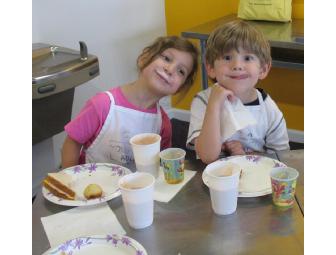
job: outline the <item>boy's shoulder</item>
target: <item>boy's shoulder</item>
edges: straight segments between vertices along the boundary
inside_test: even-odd
[[[262,95],[262,99],[265,101],[268,96],[268,95],[264,89],[260,88],[256,88],[261,94]]]
[[[194,99],[197,98],[201,98],[207,101],[208,101],[208,99],[211,93],[212,87],[210,87],[208,88],[203,90],[197,93],[194,97]]]

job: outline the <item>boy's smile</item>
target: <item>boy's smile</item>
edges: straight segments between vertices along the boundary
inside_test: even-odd
[[[243,74],[241,75],[233,76],[229,76],[229,78],[236,80],[240,80],[247,79],[249,76],[247,74]]]

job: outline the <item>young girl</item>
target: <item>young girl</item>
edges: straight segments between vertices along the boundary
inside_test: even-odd
[[[126,164],[134,160],[129,140],[135,134],[150,132],[160,134],[162,138],[161,143],[161,149],[170,147],[172,134],[170,121],[167,115],[157,102],[163,97],[174,94],[184,87],[192,84],[197,70],[198,62],[198,50],[188,40],[174,36],[156,38],[155,42],[144,49],[137,60],[139,76],[136,81],[119,87],[115,87],[105,92],[99,93],[89,100],[76,118],[64,126],[67,134],[62,150],[62,167],[66,168],[74,165],[92,162],[109,162],[116,161]]]

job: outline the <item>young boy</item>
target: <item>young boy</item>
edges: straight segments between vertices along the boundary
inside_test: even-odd
[[[210,163],[218,159],[221,151],[228,155],[242,155],[255,152],[269,152],[289,149],[289,143],[286,125],[283,115],[275,103],[265,91],[255,88],[258,81],[264,79],[267,75],[271,66],[270,46],[261,32],[246,22],[240,20],[235,20],[218,28],[211,33],[207,41],[206,52],[206,67],[208,75],[211,79],[218,82],[213,86],[198,93],[192,101],[191,110],[191,116],[187,144],[187,148],[195,148],[197,154],[204,163]],[[226,140],[222,140],[220,127],[221,123],[221,113],[225,100],[232,102],[239,99],[256,120],[256,125],[250,125],[238,131]],[[225,129],[225,121],[223,124]]]

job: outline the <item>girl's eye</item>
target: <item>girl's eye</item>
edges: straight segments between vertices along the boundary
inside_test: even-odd
[[[184,77],[186,73],[183,69],[181,69],[177,72],[180,72],[178,73]]]
[[[166,55],[161,54],[163,55],[161,55],[163,59],[164,60],[168,62],[170,62],[170,57],[169,57]]]

